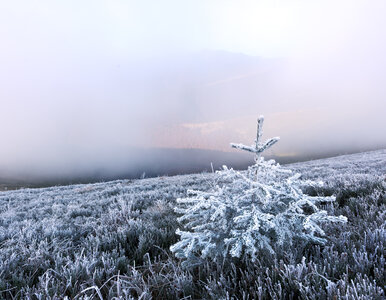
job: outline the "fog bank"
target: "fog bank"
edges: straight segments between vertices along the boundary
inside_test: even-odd
[[[214,1],[209,4],[203,1],[165,1],[162,5],[145,1],[86,1],[81,3],[73,1],[15,1],[0,3],[0,39],[3,46],[0,50],[0,175],[25,174],[32,176],[61,176],[103,169],[118,174],[123,165],[135,173],[149,158],[145,155],[134,155],[132,149],[177,148],[193,148],[228,151],[230,142],[253,143],[256,118],[261,114],[266,115],[265,138],[281,135],[281,141],[267,155],[281,157],[300,157],[386,147],[385,115],[386,107],[386,55],[386,22],[383,15],[386,5],[385,1],[277,1]],[[169,160],[161,153],[154,162],[154,169],[158,168],[156,161]]]

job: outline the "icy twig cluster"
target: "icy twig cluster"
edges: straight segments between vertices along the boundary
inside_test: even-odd
[[[231,147],[238,149],[243,150],[250,152],[255,153],[257,157],[261,155],[261,153],[271,147],[281,139],[278,137],[271,138],[269,139],[263,143],[261,142],[261,138],[263,133],[262,129],[264,120],[264,116],[260,116],[258,119],[257,128],[257,136],[255,140],[255,144],[248,146],[241,144],[231,143]]]
[[[254,261],[262,250],[274,253],[276,247],[290,247],[295,242],[301,240],[308,242],[322,244],[326,243],[325,234],[321,226],[325,222],[347,222],[346,218],[342,216],[329,216],[326,211],[320,209],[320,203],[334,202],[336,197],[315,197],[303,193],[302,188],[306,186],[322,185],[322,182],[302,181],[300,175],[282,167],[273,160],[266,161],[258,155],[278,141],[278,138],[269,139],[266,143],[260,143],[263,118],[258,119],[258,133],[255,146],[249,147],[238,144],[233,146],[237,148],[257,153],[256,163],[248,168],[247,172],[239,172],[224,166],[222,171],[217,171],[217,181],[222,183],[209,192],[189,190],[186,198],[177,199],[178,207],[174,210],[181,215],[178,220],[184,225],[185,230],[177,229],[177,234],[181,237],[180,241],[172,246],[171,250],[179,258],[186,259],[186,263],[193,263],[198,257],[215,259],[219,258],[223,259],[228,256],[237,257],[248,256]]]

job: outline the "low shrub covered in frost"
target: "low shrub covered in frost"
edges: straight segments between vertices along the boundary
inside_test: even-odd
[[[265,150],[277,142],[279,138],[270,139],[264,143],[260,143],[262,132],[263,117],[259,117],[256,143],[250,147],[239,144],[232,144],[233,147],[256,153],[256,163],[248,168],[247,172],[239,172],[224,166],[223,170],[217,172],[217,179],[222,185],[217,185],[209,192],[189,190],[188,197],[177,199],[178,206],[175,211],[181,215],[178,220],[184,224],[185,230],[176,230],[182,239],[172,246],[171,250],[179,258],[187,259],[186,264],[194,263],[199,257],[204,258],[223,259],[230,255],[238,258],[244,256],[250,257],[254,261],[263,252],[275,253],[275,249],[292,247],[294,243],[308,243],[325,244],[324,232],[321,225],[327,222],[346,222],[347,218],[343,216],[332,216],[320,208],[320,204],[324,204],[336,201],[334,196],[323,197],[304,194],[301,188],[314,187],[323,184],[310,181],[301,181],[300,175],[282,167],[273,160],[266,161],[259,155]]]

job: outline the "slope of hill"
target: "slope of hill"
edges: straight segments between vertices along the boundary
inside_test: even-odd
[[[61,299],[66,296],[79,299],[120,297],[124,299],[203,299],[222,299],[295,298],[322,299],[335,297],[339,299],[382,299],[385,295],[385,263],[384,252],[386,241],[385,195],[386,189],[386,150],[376,151],[288,165],[291,169],[302,172],[305,178],[318,179],[325,181],[325,186],[308,192],[323,195],[335,194],[338,198],[333,214],[347,216],[349,223],[344,226],[326,228],[329,235],[329,244],[324,247],[311,246],[299,256],[279,257],[262,257],[257,264],[236,260],[218,266],[210,261],[193,269],[182,269],[180,261],[171,255],[169,247],[177,241],[175,231],[178,226],[173,208],[176,198],[184,196],[187,189],[209,190],[215,183],[214,174],[208,173],[136,180],[121,180],[102,183],[0,192],[0,298]]]
[[[197,173],[204,171],[210,171],[212,162],[214,168],[218,168],[225,164],[237,168],[246,168],[253,160],[250,155],[241,153],[234,153],[219,151],[199,149],[181,149],[159,148],[143,148],[139,149],[132,149],[126,153],[119,152],[113,153],[114,157],[100,162],[98,165],[90,165],[82,166],[82,170],[71,170],[66,172],[62,170],[36,171],[29,172],[26,170],[22,173],[11,176],[9,171],[0,169],[0,190],[9,190],[27,187],[32,188],[47,187],[57,185],[68,185],[125,179],[137,179],[144,175],[148,177],[167,176]]]

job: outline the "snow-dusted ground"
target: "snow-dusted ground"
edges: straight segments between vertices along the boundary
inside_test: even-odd
[[[340,175],[361,174],[382,175],[386,175],[386,149],[348,155],[343,155],[335,157],[324,159],[315,160],[288,165],[290,168],[299,172],[308,178],[319,178],[323,179],[327,176]]]
[[[0,298],[24,297],[41,298],[70,296],[87,297],[98,291],[106,298],[119,295],[123,297],[139,297],[142,293],[145,299],[164,297],[179,298],[191,295],[195,297],[209,297],[208,287],[218,290],[213,297],[221,297],[221,284],[227,282],[226,276],[220,280],[221,274],[207,270],[207,274],[201,274],[198,282],[195,274],[181,269],[177,259],[170,257],[169,246],[176,242],[175,230],[178,226],[173,208],[176,198],[185,196],[187,189],[207,190],[214,186],[213,174],[196,174],[189,175],[132,180],[120,180],[111,182],[0,192]],[[319,272],[304,267],[304,274],[292,281],[290,273],[287,283],[276,277],[248,269],[265,287],[259,292],[263,295],[272,293],[266,281],[276,279],[274,288],[278,296],[290,295],[290,288],[285,284],[297,286],[297,295],[313,295],[328,296],[328,285],[332,292],[350,295],[354,292],[365,295],[384,295],[384,289],[384,253],[386,236],[385,227],[385,202],[386,150],[375,151],[287,165],[292,169],[303,174],[305,178],[320,179],[327,182],[326,189],[317,192],[337,195],[340,207],[335,214],[347,214],[350,223],[347,228],[355,231],[358,236],[350,240],[351,234],[334,230],[335,251],[329,248],[318,250],[318,255],[335,255],[341,269],[333,271],[321,269],[329,267],[329,258],[309,258]],[[163,268],[143,274],[145,267],[137,269],[132,266],[146,264],[149,269],[149,260],[158,266],[162,262]],[[231,293],[245,287],[235,281],[223,286],[222,290]],[[285,262],[284,273],[293,268],[299,268],[296,262]],[[252,299],[258,290],[252,281],[248,285]],[[329,281],[313,278],[315,272],[323,273]],[[299,282],[310,289],[304,291],[294,282]],[[356,241],[363,241],[364,248],[359,245]],[[359,220],[353,220],[352,213]],[[379,247],[374,250],[367,247]],[[116,278],[118,271],[121,277]]]
[[[121,189],[120,193],[127,194],[148,191],[153,191],[156,186],[159,194],[163,195],[178,192],[184,193],[189,188],[204,190],[212,185],[210,181],[214,176],[210,173],[202,173],[202,174],[167,176],[144,179],[130,180],[117,180],[108,182],[62,186],[58,186],[45,188],[22,189],[14,191],[8,191],[0,192],[0,201],[8,197],[15,199],[21,197],[26,201],[35,201],[47,197],[51,199],[58,197],[65,198],[68,196],[81,200],[85,198],[100,198],[102,194],[108,193],[112,189]],[[312,179],[317,178],[322,179],[329,176],[336,175],[364,174],[375,175],[386,175],[386,149],[375,151],[346,155],[323,159],[314,160],[286,165],[286,167],[302,174],[304,178]],[[20,202],[16,203],[19,207]]]

